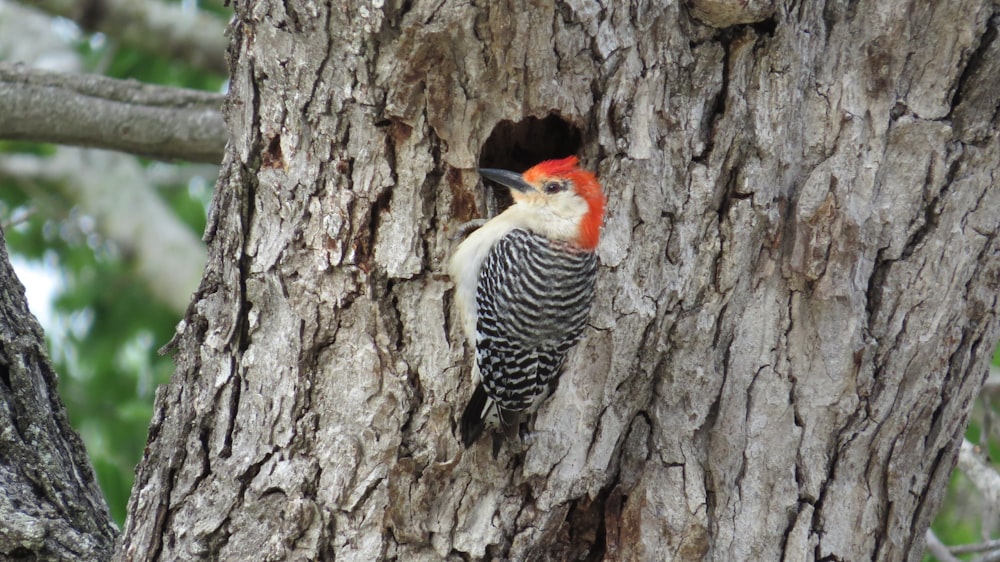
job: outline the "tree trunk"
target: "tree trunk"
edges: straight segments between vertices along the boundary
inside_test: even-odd
[[[9,261],[3,235],[0,231],[0,492],[0,560],[107,560],[111,556],[117,532],[80,438],[71,427],[56,389],[57,378],[47,357],[42,329],[28,310],[24,288],[17,279]]]
[[[231,50],[233,75],[227,113],[232,135],[208,226],[209,259],[201,286],[176,341],[177,373],[158,395],[147,454],[139,467],[119,560],[477,559],[546,560],[920,560],[926,528],[937,507],[998,333],[1000,191],[992,186],[1000,159],[996,113],[1000,101],[996,6],[983,0],[930,3],[905,0],[784,4],[709,0],[678,3],[448,3],[398,0],[331,6],[270,0],[237,3]],[[455,436],[456,420],[471,393],[470,364],[443,272],[456,226],[484,213],[476,166],[519,168],[575,152],[602,180],[610,199],[592,327],[571,358],[556,392],[541,408],[523,454],[505,446],[495,461],[486,440],[464,451]]]

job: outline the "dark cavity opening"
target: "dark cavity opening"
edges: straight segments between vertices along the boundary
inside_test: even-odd
[[[481,149],[479,167],[504,169],[520,173],[543,161],[561,158],[577,154],[582,146],[582,134],[580,129],[553,113],[544,118],[528,117],[518,122],[504,121],[498,123]],[[490,189],[491,197],[486,197],[491,217],[498,210],[509,206],[512,202],[507,189]]]

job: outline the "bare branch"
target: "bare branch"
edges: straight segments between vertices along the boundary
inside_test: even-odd
[[[1000,504],[1000,474],[977,454],[975,445],[963,439],[959,454],[957,466],[985,497],[987,501],[995,505]]]
[[[116,150],[159,159],[220,163],[228,135],[220,110],[224,96],[200,91],[148,85],[93,75],[56,73],[24,68],[16,65],[0,64],[0,138],[55,143]]]
[[[960,562],[959,559],[952,555],[947,546],[941,542],[932,529],[928,528],[925,534],[926,547],[928,552],[932,555],[940,562]]]
[[[1000,549],[1000,540],[992,540],[981,543],[958,545],[949,547],[949,551],[953,554],[964,554],[977,553],[991,551]]]
[[[972,562],[996,562],[1000,561],[1000,552],[996,551],[988,553],[974,559]]]
[[[224,56],[227,45],[224,22],[202,10],[184,8],[179,4],[172,4],[151,0],[93,0],[81,2],[76,0],[35,0],[29,4],[48,13],[72,19],[86,31],[100,32],[124,44],[149,53],[168,56],[182,60],[197,68],[221,75],[228,75],[228,68]]]

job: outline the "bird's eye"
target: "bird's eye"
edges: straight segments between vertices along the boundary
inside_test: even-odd
[[[552,194],[557,193],[565,189],[565,185],[559,182],[551,181],[543,185],[544,192],[548,194]]]

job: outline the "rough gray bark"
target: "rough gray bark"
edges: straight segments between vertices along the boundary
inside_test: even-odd
[[[42,330],[28,309],[23,287],[17,279],[9,261],[2,232],[0,232],[0,491],[0,560],[106,560],[111,556],[117,531],[113,523],[80,438],[71,427],[56,389],[57,377],[47,357]]]
[[[224,96],[200,91],[151,85],[94,75],[58,73],[26,68],[20,65],[0,64],[0,139],[56,143],[116,150],[159,159],[177,159],[214,164],[220,162],[228,135],[219,109]]]
[[[698,20],[678,3],[434,3],[419,1],[340,5],[266,1],[237,3],[231,53],[234,67],[228,115],[233,134],[208,227],[209,259],[202,285],[176,342],[178,373],[159,393],[146,457],[139,467],[119,560],[440,559],[591,560],[918,560],[998,332],[1000,193],[993,185],[1000,157],[996,118],[1000,88],[996,6],[983,0],[810,2],[733,15],[740,2],[698,2]],[[523,163],[576,151],[601,177],[610,199],[592,328],[571,360],[556,392],[540,411],[526,453],[491,459],[488,443],[463,452],[454,434],[455,421],[469,395],[469,356],[449,304],[451,285],[441,274],[455,226],[481,213],[475,166]]]

